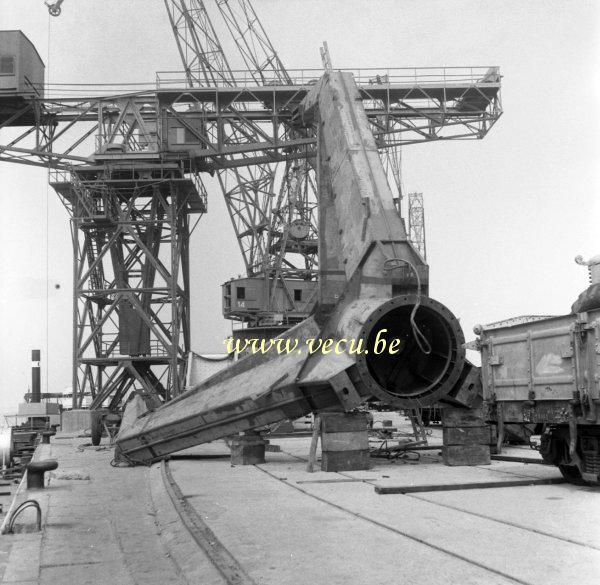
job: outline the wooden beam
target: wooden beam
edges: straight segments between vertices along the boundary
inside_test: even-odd
[[[431,485],[413,486],[375,486],[375,492],[381,495],[396,494],[405,494],[426,492],[445,491],[475,489],[483,489],[507,487],[562,484],[566,482],[565,478],[559,477],[554,478],[516,480],[448,484]]]

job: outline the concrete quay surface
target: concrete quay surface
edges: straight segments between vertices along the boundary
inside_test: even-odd
[[[214,584],[317,585],[393,583],[439,585],[459,584],[594,585],[600,582],[600,489],[564,484],[435,491],[387,495],[376,494],[375,485],[430,486],[478,482],[549,479],[558,477],[558,470],[544,465],[497,461],[488,466],[445,468],[437,450],[421,452],[420,461],[375,459],[369,471],[335,473],[305,472],[310,437],[270,439],[282,448],[280,452],[268,452],[266,465],[231,467],[227,445],[218,442],[190,449],[152,467],[111,467],[112,449],[105,445],[94,449],[86,438],[58,435],[50,445],[39,445],[36,459],[58,458],[59,468],[52,473],[44,490],[19,490],[17,500],[36,499],[42,507],[42,532],[33,531],[34,511],[26,510],[18,521],[23,532],[0,537],[0,575],[2,583],[72,585],[111,583],[115,585]],[[510,449],[511,453],[535,458],[537,454],[526,447]],[[435,430],[432,442],[440,441]]]
[[[189,536],[164,488],[160,473],[160,466],[128,468],[110,466],[114,451],[107,446],[91,447],[89,439],[70,436],[57,436],[50,445],[39,445],[35,459],[58,459],[59,469],[48,474],[47,487],[42,490],[22,490],[17,495],[17,502],[35,498],[42,508],[42,532],[33,532],[35,514],[31,508],[18,517],[15,534],[0,536],[0,548],[5,551],[0,568],[1,583],[27,585],[90,585],[110,583],[114,585],[184,585],[190,583],[187,576],[201,570],[203,575],[218,574],[208,559],[200,557],[197,545],[191,542]],[[212,583],[198,579],[197,583]]]

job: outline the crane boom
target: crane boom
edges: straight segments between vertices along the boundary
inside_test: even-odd
[[[257,14],[249,0],[222,0],[217,2],[217,6],[236,45],[244,61],[246,68],[252,76],[255,82],[261,85],[287,85],[293,83],[261,23]]]
[[[229,64],[203,0],[164,0],[165,5],[188,82],[190,87],[203,86],[234,85],[233,75]]]

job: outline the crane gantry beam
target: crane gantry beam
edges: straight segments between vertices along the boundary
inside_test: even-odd
[[[65,168],[80,164],[88,164],[111,155],[111,148],[122,147],[118,155],[157,160],[187,160],[192,168],[207,172],[308,156],[306,152],[293,150],[298,147],[310,147],[308,157],[314,155],[315,137],[290,137],[290,128],[305,129],[311,125],[297,115],[297,107],[312,86],[303,77],[298,84],[287,86],[248,86],[240,85],[189,88],[181,85],[147,91],[89,98],[0,98],[0,130],[23,126],[25,130],[0,147],[0,161],[35,164],[53,168]],[[471,68],[473,73],[459,81],[448,81],[452,75],[447,71],[436,81],[420,82],[418,70],[413,83],[391,80],[382,83],[373,83],[358,76],[359,90],[378,145],[382,148],[428,141],[483,138],[501,115],[499,68]],[[385,70],[388,77],[405,77],[406,70]],[[227,131],[238,131],[238,139],[234,145],[226,139]],[[89,137],[96,137],[93,152],[89,154]],[[159,80],[161,86],[173,83]]]

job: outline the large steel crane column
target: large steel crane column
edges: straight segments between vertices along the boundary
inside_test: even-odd
[[[190,446],[332,406],[349,411],[371,396],[402,406],[429,404],[457,391],[465,375],[464,339],[459,323],[446,307],[423,295],[428,269],[408,241],[397,212],[355,82],[350,74],[336,72],[326,75],[306,97],[301,114],[306,122],[318,124],[318,162],[320,187],[326,194],[321,210],[327,227],[319,233],[325,276],[321,290],[321,304],[315,314],[277,339],[281,347],[249,356],[154,411],[137,416],[133,406],[127,410],[117,441],[118,452],[133,462],[149,462]],[[396,340],[397,354],[378,355],[374,350],[377,339],[385,339],[388,346]],[[366,348],[362,354],[330,350],[352,340]],[[314,347],[326,343],[329,350],[309,351],[311,339]]]

